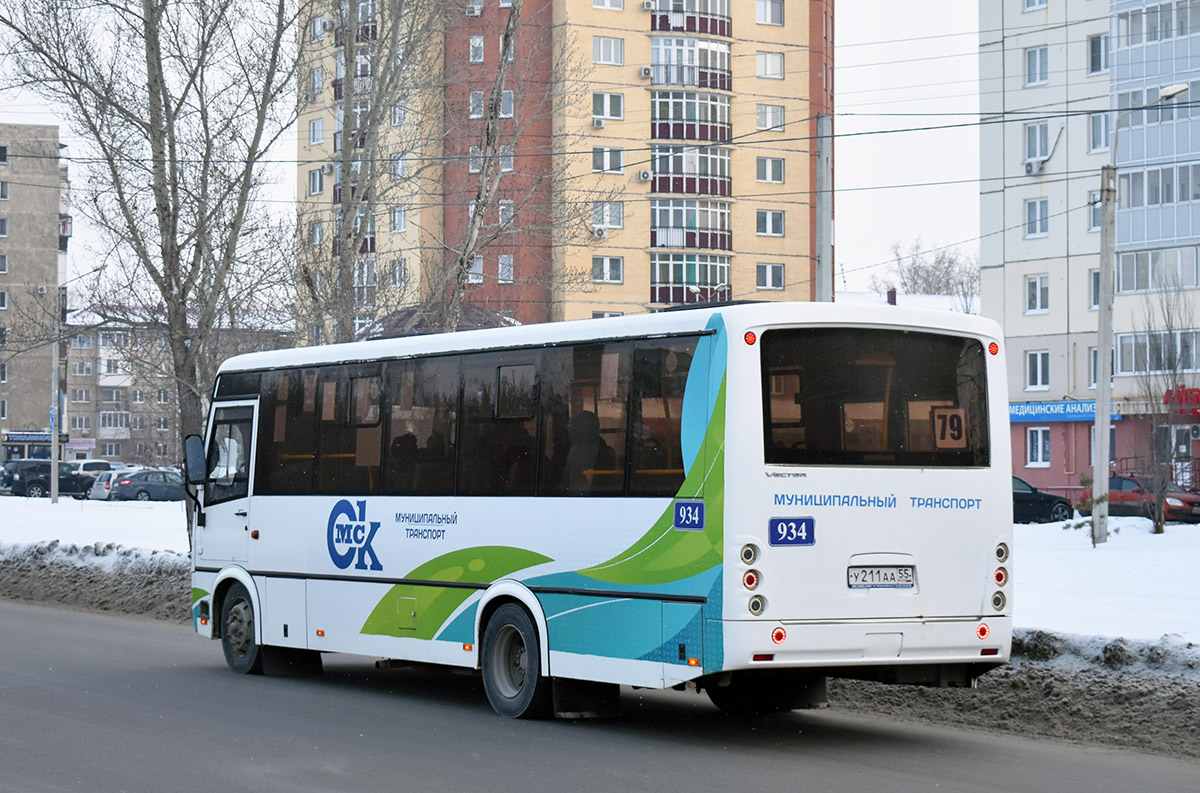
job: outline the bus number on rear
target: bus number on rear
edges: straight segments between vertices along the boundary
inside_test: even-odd
[[[803,517],[801,518],[770,518],[769,523],[769,545],[813,545],[815,541],[815,519],[811,517]]]
[[[673,528],[677,530],[694,531],[702,531],[705,527],[705,506],[703,501],[687,501],[679,500],[674,503],[674,513]]]

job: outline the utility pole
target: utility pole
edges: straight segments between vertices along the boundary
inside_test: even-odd
[[[1116,165],[1110,164],[1101,169],[1101,244],[1099,264],[1100,293],[1098,310],[1097,375],[1097,390],[1094,420],[1092,534],[1093,545],[1107,542],[1107,521],[1109,513],[1109,477],[1111,392],[1113,337],[1112,306],[1114,298],[1115,224],[1115,187]],[[1114,136],[1113,149],[1114,161],[1116,142]]]

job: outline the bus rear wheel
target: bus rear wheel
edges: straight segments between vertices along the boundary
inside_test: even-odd
[[[262,647],[255,642],[255,618],[253,605],[248,590],[240,583],[234,583],[226,593],[221,610],[221,636],[222,646],[227,664],[234,672],[245,674],[257,674],[262,672]]]
[[[539,648],[536,627],[527,612],[519,606],[509,603],[500,607],[489,621],[482,640],[482,669],[484,688],[490,704],[498,714],[510,718],[538,718],[549,714],[551,703],[551,681],[541,674]]]

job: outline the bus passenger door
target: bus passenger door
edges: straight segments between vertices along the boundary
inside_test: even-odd
[[[257,401],[224,403],[215,408],[207,445],[207,478],[204,495],[205,524],[196,528],[197,535],[196,546],[198,563],[246,562],[250,537],[250,503],[253,442],[257,412]]]

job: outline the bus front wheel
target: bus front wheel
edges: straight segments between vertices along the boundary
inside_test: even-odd
[[[489,621],[482,640],[482,669],[484,688],[490,704],[497,713],[508,718],[535,718],[548,715],[551,703],[551,681],[541,674],[539,648],[536,627],[526,611],[518,605],[509,603],[499,607]]]
[[[255,641],[255,618],[253,605],[248,590],[240,583],[233,583],[226,594],[221,608],[221,640],[226,662],[234,672],[256,674],[262,672],[262,648]]]

